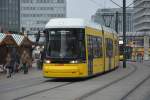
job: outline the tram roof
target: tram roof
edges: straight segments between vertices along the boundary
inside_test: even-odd
[[[48,23],[46,24],[45,28],[82,28],[89,27],[94,28],[100,30],[102,30],[102,26],[105,32],[116,33],[113,29],[103,26],[102,25],[87,21],[83,20],[85,19],[77,18],[53,18],[55,19],[50,19]]]

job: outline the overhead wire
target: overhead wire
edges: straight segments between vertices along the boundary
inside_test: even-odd
[[[133,2],[126,6],[128,7],[125,8],[146,8],[150,9],[150,7],[129,7],[132,5],[138,1],[139,0],[134,0]],[[121,6],[112,0],[110,0],[110,1],[121,8],[123,8]]]
[[[112,0],[110,0],[110,1],[119,7],[122,8],[122,6],[121,6]]]
[[[133,2],[126,6],[128,7],[125,8],[150,8],[150,7],[129,7],[132,5],[138,1],[139,0],[134,0]],[[94,0],[88,0],[90,1],[96,5],[99,6],[103,6]],[[121,6],[112,0],[110,0],[110,1],[119,7],[122,8],[122,6]]]
[[[112,21],[110,21],[107,26],[106,23],[106,21],[103,16],[103,20],[105,25],[106,26],[110,27]],[[101,6],[103,6],[94,0],[90,0],[90,1],[100,7]],[[112,20],[112,18],[110,19]]]
[[[130,4],[126,6],[129,7],[138,1],[139,0],[135,0]]]

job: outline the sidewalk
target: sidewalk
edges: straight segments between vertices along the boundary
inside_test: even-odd
[[[43,77],[42,74],[42,70],[40,70],[34,67],[32,67],[31,69],[30,67],[28,74],[24,74],[23,72],[19,72],[14,74],[13,73],[11,78],[7,78],[5,73],[0,73],[0,85],[3,84],[15,81],[27,80],[31,80],[37,78],[42,78]]]

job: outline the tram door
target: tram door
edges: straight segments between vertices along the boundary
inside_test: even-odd
[[[93,73],[93,49],[92,36],[88,36],[87,40],[88,39],[87,44],[88,46],[87,45],[88,49],[88,75],[92,75]]]
[[[106,65],[105,69],[106,67],[105,71],[107,71],[111,70],[112,67],[113,69],[113,40],[108,38],[106,38],[106,60],[105,65]]]

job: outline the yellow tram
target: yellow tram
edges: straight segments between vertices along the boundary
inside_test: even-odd
[[[72,18],[58,18],[56,19],[52,19],[46,24],[44,32],[46,36],[46,40],[45,51],[46,54],[43,66],[43,76],[47,78],[74,78],[87,77],[98,74],[106,72],[114,69],[118,67],[119,65],[119,55],[118,38],[117,34],[111,29],[97,24],[84,22],[86,21],[82,19]]]

